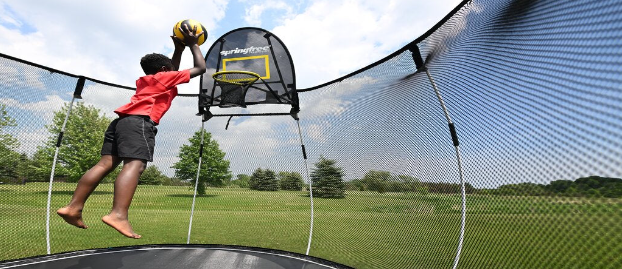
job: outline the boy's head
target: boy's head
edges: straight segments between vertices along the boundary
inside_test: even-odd
[[[164,55],[156,53],[146,54],[143,58],[142,56],[140,63],[143,70],[147,75],[152,75],[157,73],[161,71],[170,71],[174,69],[171,59]]]

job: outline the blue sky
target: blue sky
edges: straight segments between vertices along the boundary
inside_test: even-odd
[[[173,47],[169,37],[174,23],[181,19],[192,18],[203,22],[211,36],[202,48],[204,54],[218,37],[238,27],[261,27],[274,33],[288,46],[296,68],[298,88],[311,87],[355,71],[388,55],[424,33],[457,5],[460,1],[364,0],[266,1],[246,0],[176,1],[37,1],[0,0],[0,52],[19,58],[71,73],[129,86],[142,74],[137,61],[146,53],[156,52],[170,54]],[[619,38],[607,37],[590,45],[593,55],[606,56],[608,61],[599,61],[589,73],[583,70],[584,55],[573,51],[560,55],[557,46],[584,48],[572,44],[595,40],[592,31],[585,31],[585,37],[566,40],[565,28],[560,28],[559,36],[539,33],[543,42],[531,40],[533,32],[519,37],[526,43],[508,45],[517,55],[500,62],[483,60],[490,47],[474,52],[456,47],[442,56],[454,64],[466,58],[481,60],[466,62],[459,73],[444,69],[433,70],[456,124],[463,148],[468,181],[480,186],[500,183],[498,175],[514,183],[525,181],[544,182],[590,175],[619,176],[619,164],[609,156],[619,156],[619,61]],[[346,172],[347,180],[358,177],[370,170],[389,170],[393,173],[432,176],[423,180],[456,182],[455,161],[443,116],[432,92],[401,91],[372,75],[360,74],[334,87],[301,94],[301,124],[311,163],[321,156],[337,159]],[[231,161],[233,173],[251,173],[257,166],[278,171],[303,171],[296,125],[290,117],[232,118],[228,131],[223,130],[228,118],[216,118],[209,121],[206,128],[218,142]],[[13,132],[23,144],[37,145],[50,136],[42,127],[61,106],[71,98],[74,80],[69,79],[62,83],[50,83],[48,72],[26,72],[15,66],[1,66],[0,83],[7,91],[0,94],[0,102],[31,122],[36,118],[38,125]],[[170,164],[177,160],[176,151],[201,126],[196,114],[196,98],[178,98],[161,123],[155,164],[171,176]],[[85,91],[83,102],[97,107],[112,117],[112,111],[129,100],[129,93],[100,88]],[[288,106],[253,106],[246,110],[212,108],[215,113],[264,112],[288,112]],[[550,59],[568,58],[566,66],[544,61],[548,67],[535,70],[527,64],[540,63],[542,48],[551,49]],[[412,74],[412,58],[407,55],[391,61],[404,61],[405,68],[381,74],[399,79]],[[463,14],[450,23],[453,33],[461,33],[464,22],[475,23],[486,16]],[[520,106],[489,99],[486,91],[503,93],[519,100]],[[503,83],[472,70],[504,71]],[[198,79],[179,89],[186,94],[198,92]],[[464,91],[479,89],[466,100],[460,91],[471,78],[473,85]],[[468,12],[495,12],[495,7],[481,8],[474,1]],[[405,120],[401,115],[417,114],[417,122]],[[584,93],[597,93],[597,100],[585,99]],[[189,54],[182,59],[182,68],[190,66]],[[491,159],[472,157],[489,151]],[[562,11],[551,19],[569,19]],[[587,26],[614,25],[618,24],[605,21]],[[593,161],[593,154],[598,154],[605,162]],[[592,19],[609,20],[594,15]],[[407,102],[413,99],[429,102]],[[386,105],[374,105],[384,100]],[[23,151],[33,153],[32,147]]]
[[[427,31],[458,4],[459,0],[420,1],[404,0],[326,0],[306,1],[258,0],[158,1],[69,1],[0,0],[0,52],[32,62],[71,73],[131,87],[136,79],[143,74],[138,63],[143,54],[155,52],[171,55],[173,47],[169,36],[175,23],[182,19],[191,18],[202,22],[209,32],[209,38],[201,48],[204,54],[218,37],[236,28],[249,26],[263,28],[274,33],[285,43],[291,53],[296,69],[298,88],[312,87],[350,73],[370,64],[401,48]],[[251,173],[254,168],[267,167],[277,170],[301,170],[300,147],[294,122],[289,117],[273,118],[234,118],[228,131],[224,131],[225,119],[220,118],[209,121],[207,129],[231,158],[233,173]],[[302,121],[303,135],[307,141],[311,162],[321,155],[319,144],[326,143],[329,129],[338,127],[321,121],[340,115],[351,102],[347,100],[366,83],[373,83],[373,78],[360,77],[352,79],[351,89],[343,89],[323,95],[308,94],[300,100],[305,119],[316,118],[320,121]],[[196,100],[189,98],[178,98],[177,102],[163,120],[155,164],[171,176],[170,164],[176,160],[176,150],[201,126],[196,117]],[[33,81],[14,82],[15,87],[41,86],[38,95],[25,102],[23,95],[1,94],[0,101],[13,109],[23,110],[40,117],[41,122],[50,121],[52,111],[59,110],[63,103],[71,99],[71,85],[39,85]],[[129,96],[120,96],[115,92],[92,91],[85,90],[83,102],[97,107],[110,116],[112,110],[126,102]],[[374,156],[360,156],[361,160],[344,160],[343,166],[346,171],[358,171],[346,177],[352,178],[369,169],[381,169],[383,164],[374,162]],[[42,128],[37,131],[31,128],[15,132],[24,144],[38,144],[49,136]],[[180,88],[181,93],[198,93],[198,79]],[[180,67],[191,67],[190,54],[185,53]],[[276,112],[273,107],[253,107],[254,112]],[[285,153],[295,157],[284,160],[272,157]],[[409,172],[396,161],[396,171]],[[48,114],[34,109],[47,108]],[[8,70],[18,75],[20,70]]]
[[[3,15],[0,19],[0,25],[5,28],[11,30],[17,30],[21,34],[26,35],[31,34],[36,32],[38,30],[34,26],[30,24],[22,17],[12,9],[10,5],[3,3],[2,11],[3,9]]]
[[[271,31],[284,41],[293,57],[298,77],[299,88],[311,87],[347,74],[378,60],[421,35],[440,20],[461,1],[457,0],[421,1],[403,0],[336,0],[270,0],[266,1],[250,0],[235,0],[129,1],[114,0],[108,1],[79,1],[63,0],[45,1],[23,0],[0,0],[0,33],[4,37],[0,42],[0,51],[5,54],[75,74],[129,86],[133,86],[135,79],[143,74],[137,62],[144,54],[155,52],[171,54],[173,49],[169,36],[175,23],[181,19],[192,18],[203,23],[209,34],[208,40],[202,47],[203,54],[218,37],[231,30],[245,26],[259,27]],[[188,93],[198,91],[198,83],[181,88]],[[182,68],[191,64],[188,52],[182,60]]]

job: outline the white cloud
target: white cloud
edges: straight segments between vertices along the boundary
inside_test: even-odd
[[[285,12],[282,18],[285,18],[292,15],[293,11],[292,6],[284,1],[263,1],[256,4],[251,5],[250,7],[246,8],[245,13],[244,19],[247,24],[252,25],[261,26],[262,22],[261,18],[265,11],[270,10],[281,10]],[[275,19],[274,17],[270,19]]]
[[[3,0],[11,9],[13,13],[2,10],[0,15],[14,24],[26,23],[37,29],[34,33],[22,34],[17,30],[8,30],[0,25],[0,34],[5,37],[0,42],[3,53],[65,71],[127,86],[134,86],[135,79],[143,74],[137,62],[145,53],[156,52],[169,54],[173,51],[169,37],[173,24],[180,19],[193,18],[202,22],[211,33],[225,17],[228,0],[194,1],[154,1],[138,0],[129,2],[120,0],[79,2],[69,1],[37,2],[13,0]],[[386,1],[364,0],[311,1],[301,13],[296,14],[303,2],[296,1],[271,0],[260,3],[250,0],[233,3],[245,6],[245,19],[248,24],[255,25],[263,23],[269,10],[271,24],[278,23],[272,31],[285,42],[293,56],[297,71],[299,88],[313,86],[349,73],[382,58],[422,34],[458,4],[460,0],[444,0],[432,2],[401,0],[390,0]],[[198,78],[180,87],[180,93],[196,93],[198,88]],[[186,52],[182,58],[182,68],[192,66],[191,54]],[[218,37],[210,34],[210,39],[202,48],[204,54],[210,43]]]
[[[44,89],[45,87],[41,80],[39,74],[35,74],[31,72],[27,75],[24,75],[24,69],[14,66],[2,65],[0,62],[0,85],[7,88],[23,88]]]
[[[2,9],[0,15],[8,22],[31,25],[38,31],[24,35],[17,30],[9,30],[0,26],[0,34],[5,37],[0,42],[3,53],[68,72],[133,87],[135,79],[143,74],[137,62],[144,54],[152,52],[171,53],[173,48],[169,37],[173,24],[180,19],[193,18],[202,22],[210,33],[224,19],[228,0],[194,1],[154,1],[138,0],[129,2],[120,0],[79,2],[71,1],[45,1],[34,4],[30,1],[3,0],[18,17]],[[458,4],[460,0],[424,1],[396,0],[381,1],[373,0],[311,1],[300,14],[295,14],[302,2],[273,0],[260,3],[249,0],[236,3],[245,6],[245,21],[252,25],[260,24],[270,10],[270,20],[279,23],[272,31],[283,40],[292,53],[297,70],[299,87],[313,86],[351,72],[378,60],[422,34]],[[179,88],[182,93],[194,93],[198,87],[198,81],[194,81]],[[190,55],[186,53],[182,59],[182,67],[193,65]],[[204,54],[216,36],[210,35],[210,39],[202,48]]]
[[[8,107],[15,108],[31,112],[33,114],[32,119],[39,119],[39,122],[50,123],[54,116],[54,112],[60,110],[66,101],[57,95],[47,95],[44,100],[36,102],[24,103],[11,98],[0,98],[0,104],[4,104]],[[44,141],[48,139],[50,134],[44,126],[44,124],[35,125],[31,124],[26,126],[20,126],[19,129],[15,129],[14,137],[18,140],[20,145],[18,151],[31,155],[35,152],[38,146],[43,145]]]
[[[63,100],[60,96],[56,95],[49,95],[45,96],[45,100],[37,102],[31,103],[20,103],[19,108],[33,112],[35,115],[39,115],[44,121],[48,122],[52,120],[55,112],[61,110],[63,106],[69,102]]]
[[[16,152],[25,153],[31,157],[36,151],[38,146],[43,145],[48,140],[50,136],[49,132],[45,129],[41,129],[35,132],[29,131],[31,132],[23,132],[19,133],[15,136],[19,142],[19,146]]]
[[[242,145],[245,152],[257,156],[261,155],[269,157],[275,155],[274,150],[279,144],[278,140],[275,137],[275,131],[271,122],[261,118],[255,118],[251,120],[246,120],[234,126],[230,125],[230,129],[228,132],[220,134],[215,134],[214,138],[220,141],[220,146],[224,151],[228,152]],[[247,139],[243,140],[235,139],[235,137],[242,137],[251,133],[258,139]]]
[[[117,108],[129,102],[130,98],[134,91],[126,90],[116,90],[112,91],[106,88],[103,88],[92,85],[88,85],[83,88],[82,95],[83,99],[81,101],[88,105],[92,106],[100,110],[104,114],[108,117],[116,117],[113,111]]]
[[[10,10],[9,11],[5,5],[0,5],[0,22],[1,24],[5,24],[13,26],[17,28],[24,24],[14,17],[14,15]]]
[[[354,71],[370,64],[380,59],[421,35],[435,24],[460,2],[459,0],[427,1],[393,0],[386,1],[366,0],[357,1],[349,0],[340,0],[336,1],[320,0],[312,3],[304,12],[286,20],[283,24],[274,28],[273,32],[282,39],[292,54],[298,79],[299,88],[314,86]]]
[[[322,128],[322,125],[316,124],[312,124],[308,125],[305,132],[308,137],[316,141],[320,142],[324,142],[327,140],[326,135],[324,131],[324,128]]]
[[[364,77],[359,77],[349,78],[338,84],[335,84],[334,88],[327,90],[323,90],[321,94],[312,94],[314,93],[305,94],[301,101],[301,109],[306,117],[320,117],[328,115],[338,116],[346,110],[351,101],[346,100],[346,96],[353,94],[359,91],[364,85],[368,85],[377,81],[373,78],[366,76]]]
[[[36,31],[26,34],[0,26],[0,50],[6,54],[74,74],[132,87],[136,79],[143,74],[138,62],[145,53],[157,52],[170,55],[173,48],[169,37],[173,24],[179,20],[189,18],[200,20],[210,33],[224,20],[258,25],[267,24],[268,14],[274,29],[269,29],[282,39],[293,56],[299,88],[314,86],[349,73],[380,59],[421,35],[450,11],[460,0],[419,1],[403,0],[338,0],[334,1],[324,0],[310,1],[304,10],[297,14],[300,1],[268,0],[260,5],[247,0],[244,19],[225,17],[228,0],[186,1],[144,0],[122,1],[40,1],[0,0],[9,5],[18,16],[7,16],[7,12],[0,10],[3,21],[16,25],[31,25]],[[206,125],[239,168],[275,161],[254,156],[273,156],[284,147],[299,151],[297,130],[290,116],[262,118],[233,118],[228,131],[224,130],[227,118],[212,119]],[[168,141],[158,145],[158,153],[174,152],[200,127],[200,118],[193,116],[197,111],[195,98],[178,98],[160,126],[159,141]],[[373,77],[351,79],[322,95],[307,92],[301,100],[302,109],[301,116],[307,118],[341,114],[349,104],[346,96],[359,90],[362,83],[374,83]],[[112,110],[128,101],[130,96],[118,96],[118,92],[92,89],[86,87],[83,101],[93,105],[112,116]],[[212,108],[213,113],[239,113],[289,112],[288,106],[265,105],[239,109]],[[311,125],[303,128],[304,136],[321,142],[327,137],[326,128],[331,125]],[[38,105],[50,105],[48,118],[65,103],[59,96],[49,96]],[[199,80],[195,78],[189,84],[180,86],[180,93],[197,93]],[[192,65],[191,56],[186,49],[181,64],[182,69]],[[170,166],[177,157],[161,155],[163,168]],[[217,36],[211,35],[202,49],[204,54]],[[0,99],[13,105],[20,105],[17,100]]]
[[[458,13],[449,19],[446,23],[452,26],[452,31],[448,32],[444,32],[436,38],[431,38],[427,39],[420,43],[420,46],[424,46],[435,47],[444,50],[450,46],[437,46],[437,44],[446,44],[447,40],[452,38],[460,34],[462,30],[466,28],[467,23],[466,19],[471,12],[479,13],[483,11],[483,7],[476,2],[470,2],[465,5],[469,8],[463,8],[464,12]]]
[[[182,19],[193,18],[202,22],[208,31],[215,28],[218,21],[223,18],[227,0],[197,1],[84,1],[46,1],[34,3],[30,1],[4,0],[7,4],[27,22],[36,28],[36,33],[22,35],[16,30],[8,30],[0,25],[0,34],[6,38],[0,39],[0,45],[3,53],[78,75],[82,75],[127,86],[133,86],[136,79],[143,74],[139,64],[140,58],[147,53],[156,52],[171,55],[173,46],[169,36],[175,23]],[[192,66],[192,61],[187,49],[180,66]]]
[[[55,111],[60,110],[66,102],[60,96],[56,95],[49,95],[45,96],[45,100],[37,102],[25,103],[20,102],[14,99],[8,98],[0,98],[0,103],[8,106],[30,111],[40,116],[45,119],[52,119]]]

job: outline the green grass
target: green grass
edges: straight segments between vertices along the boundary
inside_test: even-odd
[[[505,197],[472,195],[468,197],[466,234],[460,268],[622,268],[622,201],[618,199],[558,198],[550,197]],[[451,268],[457,245],[460,221],[460,197],[455,195],[426,195],[361,192],[349,192],[345,199],[315,199],[315,227],[310,255],[331,260],[357,268]],[[260,192],[243,189],[208,189],[206,196],[197,199],[190,243],[242,245],[278,249],[305,254],[309,229],[309,199],[304,192]],[[84,213],[84,219],[90,227],[85,231],[66,224],[53,213],[51,220],[51,245],[54,253],[85,249],[148,244],[186,244],[193,191],[187,187],[159,186],[139,186],[130,211],[130,218],[135,230],[144,237],[138,240],[125,238],[101,222],[99,218],[109,211],[112,201],[113,184],[102,184],[88,201]],[[45,221],[48,183],[30,183],[26,185],[0,185],[0,261],[46,254]],[[52,209],[57,209],[69,201],[76,184],[54,183]]]

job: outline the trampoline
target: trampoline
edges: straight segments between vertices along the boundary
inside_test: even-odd
[[[257,248],[243,248],[234,246],[216,245],[145,245],[139,246],[86,250],[49,255],[23,259],[0,263],[0,268],[18,268],[41,269],[64,268],[70,269],[85,268],[99,269],[108,268],[122,269],[163,268],[207,268],[230,269],[318,269],[341,268],[352,268],[318,258],[289,252]]]

